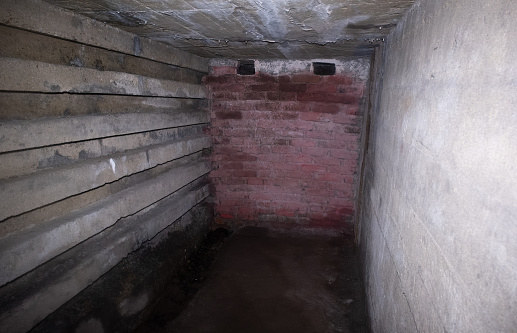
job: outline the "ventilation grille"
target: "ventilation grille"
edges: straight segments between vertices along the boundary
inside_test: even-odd
[[[314,74],[319,75],[335,75],[336,69],[336,68],[334,63],[314,62],[313,64]]]
[[[239,60],[239,62],[237,72],[240,75],[254,75],[255,73],[255,64],[254,60]]]

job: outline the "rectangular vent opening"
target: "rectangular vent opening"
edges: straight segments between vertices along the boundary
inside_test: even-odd
[[[334,63],[314,62],[313,63],[314,74],[319,75],[335,75],[336,69],[336,68]]]
[[[240,75],[254,75],[255,73],[255,61],[253,60],[239,60],[239,62],[237,72]]]

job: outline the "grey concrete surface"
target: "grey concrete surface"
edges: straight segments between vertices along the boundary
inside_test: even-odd
[[[149,113],[131,113],[108,115],[91,115],[80,117],[70,117],[46,118],[28,122],[20,121],[7,121],[1,123],[3,139],[0,143],[0,152],[6,152],[48,146],[68,142],[74,142],[127,134],[191,125],[195,125],[208,122],[209,116],[206,111],[197,111],[184,112],[180,110],[175,112]]]
[[[108,95],[57,94],[35,93],[28,94],[21,92],[0,92],[0,117],[1,121],[15,120],[32,120],[47,117],[65,117],[87,115],[117,114],[138,112],[139,113],[145,113],[179,111],[188,111],[192,112],[206,108],[207,101],[203,99],[179,99],[162,97],[138,96]]]
[[[145,208],[155,202],[172,193],[210,171],[205,161],[199,162],[176,168],[155,178],[112,195],[80,211],[74,211],[66,215],[4,238],[0,244],[0,263],[3,269],[0,275],[0,284],[3,285],[76,245],[106,228],[116,223],[119,218],[131,215]]]
[[[197,98],[206,98],[206,92],[202,85],[173,81],[156,79],[122,72],[101,71],[94,69],[52,64],[28,60],[8,58],[0,58],[0,70],[4,79],[0,83],[0,89],[7,91],[17,91],[59,93],[67,92],[72,93],[133,95],[168,97]]]
[[[0,57],[15,58],[78,67],[94,69],[102,71],[123,72],[163,80],[170,80],[196,84],[201,82],[201,78],[205,73],[197,71],[122,53],[93,46],[86,45],[75,42],[38,34],[28,31],[1,25],[0,30]],[[40,52],[32,52],[36,48]]]
[[[72,318],[67,327],[78,325],[82,331],[88,325],[79,323],[80,318],[109,313],[107,321],[89,318],[99,330],[116,327],[126,332],[154,301],[170,268],[180,264],[183,257],[193,249],[213,218],[206,204],[201,218],[194,218],[190,209],[199,205],[209,194],[205,176],[210,170],[205,158],[211,142],[202,132],[208,121],[204,88],[200,83],[202,72],[208,71],[208,61],[37,1],[4,1],[0,7],[1,36],[0,71],[2,79],[0,98],[0,141],[2,160],[0,171],[0,267],[0,332],[24,332],[49,322],[50,331],[56,332],[66,320],[49,321],[53,315]],[[118,266],[131,253],[170,243],[170,238],[162,235],[164,229],[177,234],[178,246],[166,259],[161,252],[149,252],[148,262],[137,254],[138,265]],[[79,305],[71,300],[75,296],[89,301]],[[101,304],[91,310],[92,299]]]
[[[406,10],[413,4],[414,0],[350,0],[345,2],[335,1],[252,0],[189,1],[185,0],[175,1],[134,0],[130,1],[92,0],[70,1],[66,0],[47,0],[47,2],[63,7],[135,34],[146,37],[201,56],[215,58],[237,58],[245,56],[252,58],[302,59],[371,55],[372,47],[388,34]]]
[[[0,331],[5,332],[22,332],[29,329],[67,302],[101,276],[110,270],[124,258],[165,229],[209,195],[208,185],[197,182],[194,186],[187,187],[168,197],[144,211],[117,221],[119,228],[109,228],[97,234],[72,250],[52,261],[44,268],[29,274],[33,279],[25,278],[7,287],[9,292],[9,297],[0,297],[2,304],[2,310],[0,316]],[[24,286],[23,280],[31,284],[37,284],[38,288]],[[186,227],[178,222],[174,227],[177,231]],[[19,303],[23,298],[24,302]]]
[[[374,332],[514,332],[517,327],[517,223],[517,144],[517,118],[515,110],[517,103],[517,67],[513,56],[517,53],[516,37],[517,5],[515,1],[440,1],[419,1],[387,39],[382,80],[378,103],[372,113],[372,133],[368,155],[361,230],[361,246],[365,252],[365,269],[370,318]]]
[[[68,11],[39,0],[4,0],[0,9],[0,22],[8,26],[79,42],[82,44],[95,46],[123,53],[182,67],[189,68],[202,72],[208,72],[208,64],[207,59],[182,51],[168,45],[145,38],[136,36],[133,34],[105,24],[100,21],[91,20]]]
[[[312,332],[316,333],[333,332],[366,332],[365,311],[359,269],[358,257],[352,235],[308,232],[281,232],[255,227],[245,227],[235,232],[230,239],[226,240],[217,256],[205,283],[185,310],[177,318],[166,325],[162,332],[250,332]]]
[[[37,172],[27,176],[1,182],[3,190],[0,194],[0,220],[61,200],[70,196],[90,190],[134,173],[140,172],[175,159],[198,152],[211,146],[210,138],[204,137],[193,139],[153,146],[117,154],[110,154],[109,158],[91,159],[68,166],[51,168],[46,171]]]

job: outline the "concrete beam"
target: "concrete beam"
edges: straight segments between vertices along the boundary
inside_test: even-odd
[[[208,72],[208,59],[187,53],[170,46],[126,32],[98,21],[88,18],[38,0],[3,0],[0,9],[0,23],[10,26],[53,36],[86,44],[162,62],[203,72]]]
[[[192,187],[193,183],[162,200],[144,212],[120,220],[112,227],[100,233],[89,239],[43,266],[36,269],[14,283],[6,286],[0,292],[0,300],[3,304],[0,316],[0,331],[14,333],[27,331],[48,315],[72,298],[117,264],[131,252],[140,247],[142,243],[152,238],[210,195],[208,185]],[[38,288],[28,291],[24,284],[26,280],[33,284],[37,284]],[[184,226],[178,226],[179,230]]]
[[[67,143],[32,149],[6,153],[2,155],[2,163],[0,163],[0,181],[14,177],[20,177],[52,168],[62,167],[83,162],[88,159],[94,159],[124,152],[131,150],[142,149],[148,146],[154,146],[164,144],[170,144],[180,140],[197,139],[204,135],[203,131],[205,124],[196,125],[139,133],[82,141],[74,143]]]
[[[187,111],[206,108],[207,104],[207,100],[199,99],[169,98],[163,97],[107,95],[73,94],[23,93],[24,92],[0,92],[0,121],[27,120],[49,117],[65,117],[91,115],[114,114],[138,112],[139,113],[180,111]]]
[[[89,159],[84,162],[58,168],[54,168],[41,172],[37,172],[27,176],[1,182],[2,191],[0,193],[0,221],[8,218],[92,189],[117,180],[121,178],[194,153],[211,146],[210,138],[202,137],[183,141],[163,144],[127,152],[123,152],[98,159]]]
[[[67,215],[36,226],[5,238],[0,242],[0,266],[4,268],[0,273],[0,285],[7,283],[60,254],[117,222],[120,218],[134,214],[181,188],[210,171],[206,162],[199,162],[176,168],[166,173],[127,189],[121,191],[80,210],[72,212]]]
[[[159,62],[135,56],[128,55],[105,49],[86,45],[77,42],[69,41],[24,30],[0,25],[0,57],[15,58],[69,66],[95,69],[101,71],[109,71],[129,73],[164,80],[168,80],[199,84],[204,73]]]
[[[52,64],[28,60],[9,58],[0,58],[0,70],[2,77],[0,84],[0,90],[11,91],[56,93],[77,93],[156,96],[163,97],[202,98],[206,97],[205,89],[202,85],[166,80],[160,80],[132,74],[118,72],[100,71],[94,69]]]
[[[66,118],[43,119],[34,121],[16,121],[0,123],[2,138],[0,142],[0,152],[5,152],[80,141],[119,135],[149,131],[168,128],[205,123],[209,123],[209,115],[203,111],[191,112],[149,113],[142,114],[136,113]]]

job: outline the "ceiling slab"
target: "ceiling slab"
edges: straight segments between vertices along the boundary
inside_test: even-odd
[[[191,53],[210,58],[303,59],[318,58],[333,58],[371,55],[375,46],[379,44],[413,3],[415,0],[344,0],[340,1],[326,0],[45,0],[45,1],[117,27],[135,34],[163,42]]]

